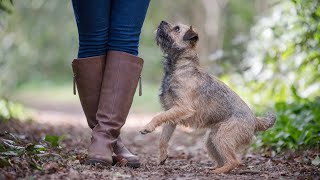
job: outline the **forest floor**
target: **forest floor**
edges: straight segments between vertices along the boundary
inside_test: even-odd
[[[19,178],[34,179],[194,179],[301,179],[318,179],[320,175],[319,167],[312,165],[311,162],[319,152],[309,150],[298,153],[286,153],[276,154],[271,152],[261,153],[257,153],[257,151],[249,150],[242,158],[242,165],[227,174],[215,174],[211,171],[215,164],[209,159],[203,146],[203,133],[194,131],[181,127],[177,129],[174,135],[169,148],[169,157],[165,165],[157,165],[158,149],[159,129],[153,133],[146,135],[141,135],[138,130],[150,120],[153,114],[130,114],[126,124],[123,128],[121,136],[126,145],[141,158],[142,166],[136,169],[124,167],[113,167],[89,166],[83,164],[87,152],[87,148],[90,140],[90,129],[86,127],[86,122],[81,112],[69,114],[46,111],[42,111],[36,114],[32,121],[22,121],[12,120],[5,123],[0,122],[0,138],[2,145],[0,148],[4,152],[3,148],[20,149],[19,153],[10,151],[0,154],[0,180],[5,179],[15,179]],[[55,135],[64,137],[59,148],[47,147],[47,143],[42,139],[47,135]],[[43,149],[35,151],[36,145],[42,145]]]

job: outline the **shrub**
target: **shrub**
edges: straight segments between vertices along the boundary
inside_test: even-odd
[[[320,97],[313,100],[304,99],[291,103],[283,103],[285,102],[276,103],[275,107],[277,114],[277,120],[275,126],[269,130],[265,132],[260,134],[257,141],[256,146],[261,147],[265,150],[269,149],[278,151],[291,149],[292,150],[302,150],[306,148],[312,148],[319,149],[320,145]]]

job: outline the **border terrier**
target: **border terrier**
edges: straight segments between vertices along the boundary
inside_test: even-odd
[[[264,131],[273,126],[275,122],[276,118],[274,114],[268,113],[267,117],[256,117],[244,101],[233,91],[225,84],[207,73],[200,66],[196,49],[196,45],[199,39],[198,35],[191,27],[181,24],[172,24],[162,21],[159,26],[156,32],[156,42],[165,54],[164,65],[164,75],[159,96],[164,111],[155,116],[140,132],[144,134],[152,132],[157,127],[163,124],[162,133],[160,139],[160,164],[163,164],[167,158],[167,151],[168,143],[177,125],[182,125],[194,128],[207,129],[207,134],[205,144],[209,156],[216,162],[215,173],[226,173],[237,167],[241,163],[237,156],[237,152],[241,149],[248,146],[254,138],[257,131]]]

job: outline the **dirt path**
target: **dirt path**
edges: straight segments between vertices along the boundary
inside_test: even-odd
[[[130,114],[127,122],[122,131],[122,137],[125,143],[130,149],[141,157],[142,167],[137,169],[132,169],[124,167],[114,167],[108,168],[87,166],[83,164],[90,136],[90,130],[86,127],[86,123],[82,114],[67,114],[47,111],[43,111],[35,116],[33,122],[25,122],[11,121],[7,123],[0,123],[1,138],[7,138],[4,132],[6,131],[19,138],[22,143],[35,142],[39,142],[46,134],[61,135],[66,136],[61,145],[63,149],[57,150],[52,150],[45,159],[36,159],[42,170],[38,170],[27,163],[28,157],[21,156],[10,159],[12,165],[0,169],[0,179],[15,179],[19,177],[30,179],[99,179],[210,179],[307,179],[316,179],[320,177],[319,168],[308,163],[304,163],[305,159],[315,153],[306,151],[300,154],[287,154],[270,157],[272,153],[259,154],[250,152],[242,158],[243,163],[240,167],[228,174],[213,174],[211,170],[214,164],[208,157],[203,147],[203,134],[199,132],[194,132],[185,128],[178,128],[173,137],[169,151],[169,158],[164,166],[157,165],[159,130],[148,135],[141,135],[137,132],[141,126],[150,120],[153,114]]]

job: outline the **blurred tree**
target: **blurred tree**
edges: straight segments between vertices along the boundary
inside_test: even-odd
[[[12,11],[13,0],[0,0],[0,14],[2,10],[3,11],[8,13],[11,13]]]
[[[246,43],[248,39],[250,28],[254,23],[254,17],[261,15],[269,9],[269,3],[262,0],[239,0],[235,1],[223,0],[210,0],[194,1],[178,0],[174,1],[168,0],[164,0],[159,2],[155,1],[151,1],[151,5],[147,17],[147,22],[151,21],[156,22],[155,28],[159,22],[154,20],[152,15],[157,11],[161,18],[158,20],[167,20],[171,22],[179,22],[192,25],[200,35],[200,40],[198,44],[199,55],[203,65],[212,73],[216,75],[220,75],[224,73],[229,73],[238,70],[241,60],[241,54],[245,51]]]
[[[243,92],[255,92],[252,101],[255,105],[268,103],[270,106],[274,102],[289,102],[297,100],[301,97],[306,98],[312,98],[320,95],[320,29],[320,9],[319,0],[283,0],[275,4],[270,15],[259,19],[255,26],[251,30],[251,37],[244,55],[243,69],[247,70],[240,76],[234,76],[233,78],[238,87],[241,87]]]
[[[31,81],[46,81],[59,80],[63,81],[71,79],[70,68],[70,64],[72,59],[76,53],[77,41],[76,25],[73,19],[72,8],[70,2],[35,0],[30,1],[15,1],[15,10],[13,14],[2,16],[0,20],[0,69],[1,73],[0,82],[0,93],[6,95],[10,94],[12,89],[17,85]]]
[[[253,1],[230,1],[226,9],[225,22],[223,30],[225,35],[220,47],[209,55],[209,59],[213,61],[218,60],[214,65],[219,64],[218,74],[225,74],[232,73],[236,71],[241,72],[242,70],[240,66],[243,58],[243,53],[246,49],[250,34],[250,29],[254,24],[257,17],[264,15],[269,11],[270,7],[270,1],[258,0]],[[245,6],[242,4],[246,4]]]
[[[15,12],[8,14],[0,15],[0,71],[2,75],[0,78],[0,94],[11,94],[12,90],[31,81],[53,83],[62,82],[71,83],[72,75],[70,65],[71,61],[76,55],[78,44],[77,32],[70,1],[57,1],[32,0],[28,1],[14,1]],[[263,0],[239,0],[235,1],[219,0],[212,1],[204,0],[200,1],[182,0],[170,1],[172,0],[164,0],[162,1],[151,1],[146,20],[141,34],[140,56],[145,59],[145,67],[143,71],[143,78],[145,82],[152,83],[158,83],[162,75],[161,52],[154,42],[154,31],[161,20],[167,20],[171,22],[180,22],[192,25],[197,29],[200,35],[199,48],[202,63],[213,73],[218,74],[226,73],[234,71],[231,67],[238,69],[239,59],[236,54],[231,56],[227,53],[218,61],[211,61],[211,55],[217,52],[234,52],[234,49],[238,49],[241,53],[246,49],[240,48],[246,44],[241,41],[236,48],[232,44],[239,35],[248,36],[249,28],[254,22],[254,16],[260,14]],[[9,0],[0,0],[2,4],[11,2]]]

